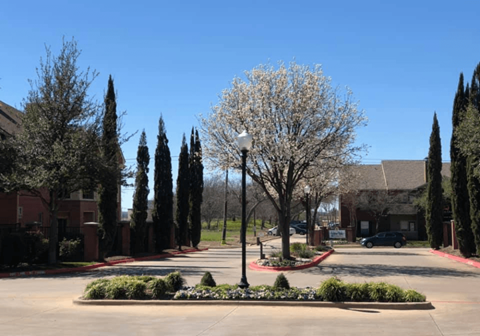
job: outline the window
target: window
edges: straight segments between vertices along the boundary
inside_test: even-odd
[[[23,207],[18,207],[18,218],[21,219],[23,215]]]
[[[38,215],[38,222],[42,224],[43,226],[43,212],[40,212]]]
[[[87,191],[82,191],[82,198],[85,199],[92,199],[93,201],[94,197],[94,193],[93,190],[85,190]]]
[[[403,231],[408,231],[409,229],[409,225],[408,221],[400,221],[400,230]]]

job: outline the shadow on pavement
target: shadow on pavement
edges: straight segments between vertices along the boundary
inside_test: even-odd
[[[476,272],[455,270],[450,268],[405,266],[399,266],[379,264],[368,264],[342,265],[338,266],[333,264],[328,265],[328,266],[320,264],[319,266],[301,271],[313,275],[329,275],[343,277],[347,276],[370,277],[379,277],[403,275],[429,277],[476,277],[480,278],[480,273]]]

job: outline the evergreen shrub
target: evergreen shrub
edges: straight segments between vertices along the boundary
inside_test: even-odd
[[[203,286],[215,287],[216,285],[216,283],[212,276],[210,272],[207,271],[203,276],[200,282],[200,285]]]
[[[167,287],[167,291],[172,292],[174,292],[182,288],[186,282],[179,271],[178,271],[168,274],[164,279],[165,283]]]
[[[290,289],[290,287],[289,283],[287,279],[283,273],[280,273],[277,277],[273,286],[274,289]]]

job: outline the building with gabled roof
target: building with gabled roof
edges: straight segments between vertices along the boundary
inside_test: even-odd
[[[40,198],[26,191],[19,191],[10,193],[0,193],[0,225],[7,225],[16,224],[23,227],[33,224],[49,227],[50,223],[49,213],[42,202]],[[59,233],[61,233],[69,228],[75,228],[79,232],[85,222],[97,222],[99,218],[98,208],[97,204],[98,196],[96,192],[86,192],[80,190],[65,196],[67,197],[62,202],[58,214]],[[21,124],[23,113],[11,106],[1,101],[0,102],[0,141],[1,141],[22,131]],[[118,222],[121,218],[121,190],[119,185],[117,200],[118,209],[117,214]],[[119,164],[123,165],[125,161],[120,149]]]
[[[355,180],[350,182],[351,193],[340,195],[340,217],[341,227],[356,227],[357,236],[369,236],[381,231],[400,231],[409,239],[413,240],[420,239],[426,239],[425,222],[424,216],[413,203],[414,199],[420,196],[427,184],[426,161],[422,160],[382,160],[380,164],[372,165],[359,165],[352,168],[352,176],[355,176]],[[442,176],[450,178],[450,163],[444,163],[442,169]]]

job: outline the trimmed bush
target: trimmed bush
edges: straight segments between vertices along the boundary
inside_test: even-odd
[[[383,282],[379,282],[381,283],[373,283],[369,284],[370,297],[372,301],[384,302],[388,301],[387,296],[388,286],[389,285]]]
[[[125,290],[125,283],[120,281],[109,281],[105,286],[105,298],[108,299],[121,299],[126,297]]]
[[[422,294],[419,293],[414,290],[410,289],[411,290],[406,290],[404,293],[404,298],[406,302],[424,302],[426,301],[426,297]]]
[[[316,251],[323,252],[329,251],[332,248],[327,246],[321,245],[319,245],[314,248]]]
[[[317,296],[322,298],[324,302],[325,301],[335,301],[342,302],[347,300],[347,285],[337,278],[333,277],[321,283],[320,287],[317,290]]]
[[[210,272],[207,271],[203,276],[200,282],[200,285],[203,286],[215,287],[216,285],[216,283],[212,276]]]
[[[89,287],[88,291],[85,292],[84,297],[86,299],[96,300],[103,299],[105,298],[106,288],[106,284],[104,283],[98,283]]]
[[[306,244],[297,242],[290,244],[290,252],[296,254],[300,253],[301,251],[305,251],[307,247],[306,248]]]
[[[172,292],[174,292],[182,288],[186,282],[179,271],[178,271],[168,274],[164,279],[165,283],[167,287],[167,291]]]
[[[78,261],[83,260],[83,244],[81,239],[79,238],[69,240],[65,238],[59,243],[59,254],[60,258],[64,261]]]
[[[280,273],[277,277],[273,286],[274,289],[290,289],[290,287],[289,283],[287,279],[283,273]]]
[[[362,302],[369,301],[370,297],[369,292],[369,285],[368,283],[358,284],[354,283],[352,284],[348,284],[346,287],[346,292],[347,300]]]
[[[164,296],[166,292],[167,288],[167,287],[164,280],[159,278],[156,278],[150,281],[149,281],[147,285],[148,289],[150,289],[152,294],[152,298],[158,299]]]
[[[309,259],[313,257],[315,255],[313,251],[309,250],[303,250],[298,253],[298,256],[301,258],[305,258]]]
[[[157,277],[151,276],[141,275],[143,276],[135,276],[136,279],[142,281],[146,283],[149,283],[150,281],[158,279]]]
[[[385,294],[385,298],[387,302],[404,302],[405,300],[405,293],[403,289],[395,285],[387,284],[387,289]]]
[[[127,281],[125,284],[125,294],[127,299],[138,300],[144,299],[145,297],[146,283],[139,280],[130,280],[132,281]]]

